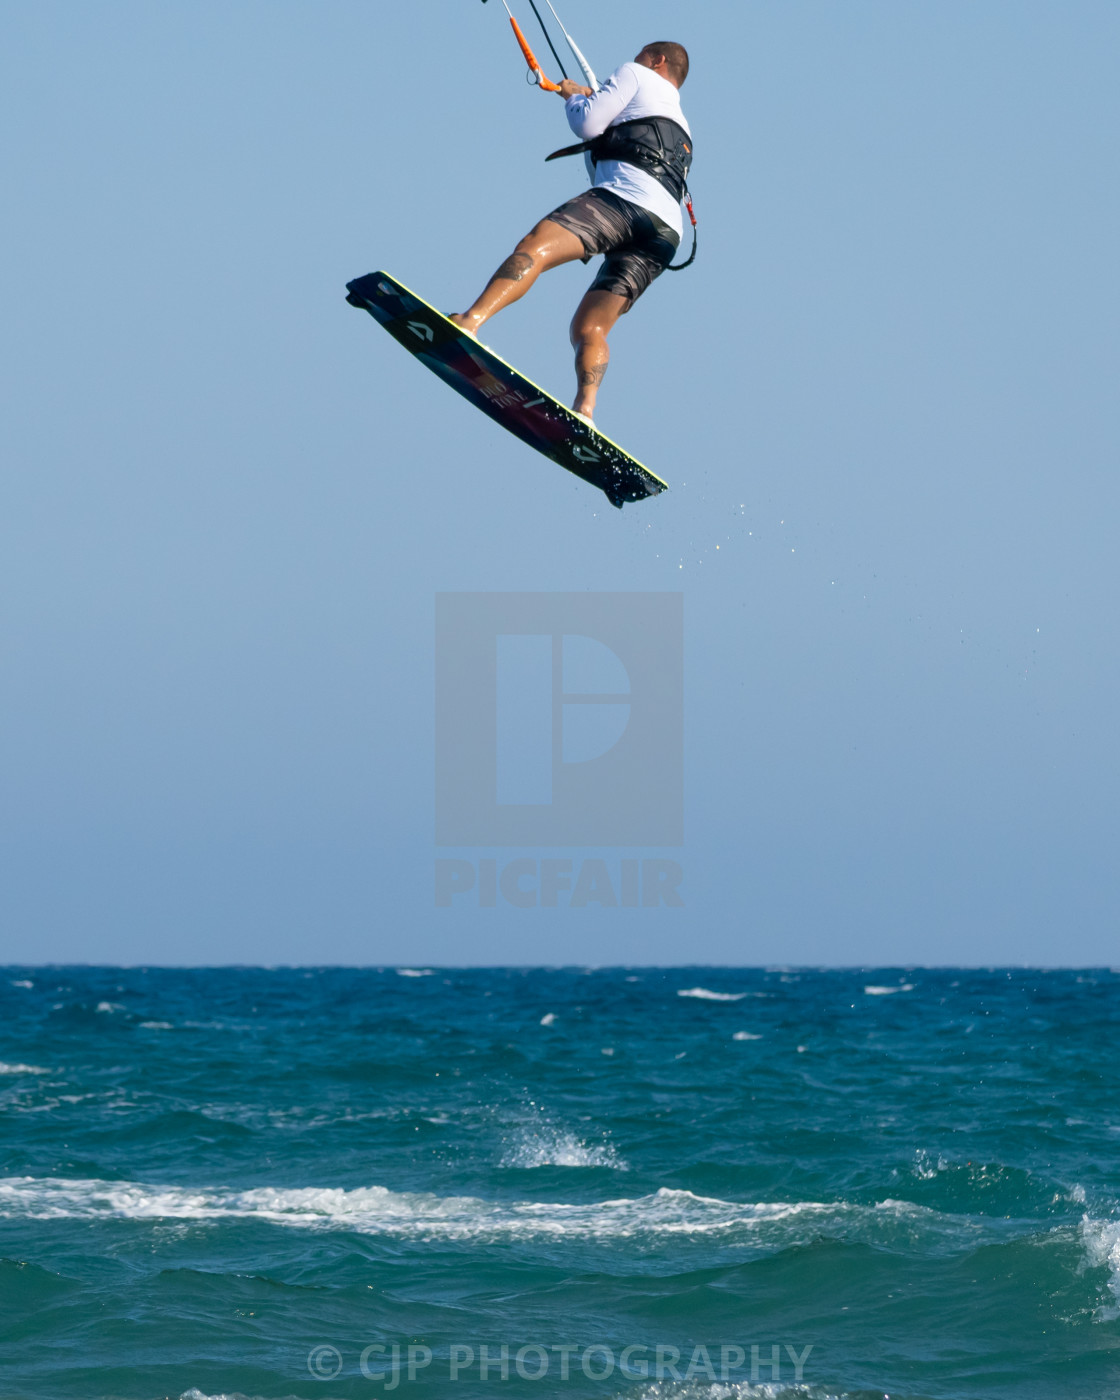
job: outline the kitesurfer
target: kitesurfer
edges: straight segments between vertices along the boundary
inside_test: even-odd
[[[679,90],[687,75],[690,61],[683,46],[672,41],[647,44],[633,61],[618,68],[597,93],[567,78],[559,85],[569,124],[582,143],[557,154],[571,154],[586,150],[593,165],[593,188],[567,201],[539,222],[499,267],[471,308],[450,318],[473,335],[497,312],[523,297],[542,271],[578,259],[586,263],[596,254],[605,254],[603,265],[579,304],[569,332],[576,355],[577,393],[573,410],[590,421],[609,358],[607,337],[614,324],[671,262],[682,236],[681,203],[691,162],[691,135],[680,105]]]

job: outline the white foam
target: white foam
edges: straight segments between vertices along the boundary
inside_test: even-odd
[[[410,978],[416,978],[434,975],[434,971],[429,969],[396,968],[397,975]]]
[[[867,985],[863,988],[864,994],[872,996],[884,996],[902,992],[908,992],[914,990],[914,984],[905,983],[893,986],[883,985]]]
[[[32,989],[34,985],[31,980],[23,979],[10,981],[10,985],[17,988]]]
[[[625,1171],[628,1167],[611,1144],[595,1144],[590,1146],[571,1133],[557,1130],[536,1128],[524,1132],[520,1139],[503,1157],[501,1166],[530,1169],[548,1166],[579,1167],[605,1167]]]
[[[722,1002],[735,1002],[745,998],[748,993],[726,993],[714,991],[701,987],[678,990],[677,995],[681,997],[685,997]]]
[[[732,1039],[736,1041],[757,1041],[763,1039],[762,1035],[745,1031],[738,1031],[733,1034]]]
[[[102,1180],[23,1177],[0,1179],[0,1218],[165,1221],[201,1222],[229,1218],[251,1219],[289,1228],[349,1231],[370,1236],[442,1242],[511,1242],[544,1239],[591,1243],[632,1242],[636,1247],[696,1243],[719,1247],[773,1250],[807,1244],[822,1234],[895,1249],[947,1252],[974,1247],[991,1227],[980,1219],[946,1215],[905,1201],[885,1200],[873,1206],[815,1202],[727,1202],[665,1187],[650,1195],[589,1203],[495,1202],[472,1197],[394,1192],[379,1186],[348,1189],[329,1187],[231,1189],[218,1187],[194,1188]],[[595,1149],[576,1142],[572,1150],[582,1165]]]
[[[915,1153],[915,1159],[912,1171],[915,1176],[922,1180],[930,1180],[935,1179],[939,1173],[949,1170],[949,1164],[943,1155],[939,1154],[935,1162],[931,1160],[929,1153],[924,1149],[918,1149]]]
[[[21,1063],[12,1064],[0,1062],[0,1075],[45,1074],[50,1073],[49,1069]]]
[[[1098,1315],[1101,1320],[1113,1320],[1120,1316],[1120,1221],[1099,1221],[1086,1214],[1081,1221],[1081,1234],[1087,1262],[1090,1267],[1107,1267],[1110,1273],[1109,1288],[1117,1302],[1117,1306],[1101,1310]]]
[[[140,1023],[140,1028],[146,1029],[163,1030],[170,1030],[174,1028],[172,1024],[164,1021],[145,1021]]]
[[[708,1380],[686,1380],[679,1382],[652,1382],[637,1393],[634,1400],[851,1400],[847,1394],[800,1383],[772,1382],[712,1382]],[[782,1373],[792,1373],[794,1368],[782,1352]],[[689,1352],[685,1349],[679,1365],[688,1365]],[[711,1358],[719,1365],[719,1356],[717,1350]]]
[[[540,1020],[540,1025],[545,1026],[550,1026],[555,1023],[556,1017],[555,1013],[548,1012]]]
[[[102,1001],[97,1004],[95,1009],[97,1013],[107,1014],[111,1014],[125,1009],[123,1005],[114,1003],[107,1001]]]

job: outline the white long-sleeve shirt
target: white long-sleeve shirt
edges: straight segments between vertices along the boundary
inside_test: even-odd
[[[572,130],[580,140],[591,140],[621,122],[656,116],[669,118],[691,133],[681,109],[679,91],[672,83],[644,65],[629,61],[614,72],[599,91],[591,97],[573,96],[566,101],[567,119]],[[655,177],[631,163],[605,159],[596,165],[593,184],[646,209],[682,236],[683,226],[680,205]]]

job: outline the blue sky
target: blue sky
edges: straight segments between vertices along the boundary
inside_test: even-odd
[[[348,278],[385,267],[446,310],[464,306],[524,230],[582,185],[573,163],[542,163],[567,133],[559,101],[529,89],[498,4],[37,3],[6,6],[0,76],[4,192],[0,413],[3,709],[1,955],[6,961],[1098,963],[1116,959],[1118,370],[1120,11],[1110,3],[851,3],[564,5],[562,15],[602,76],[651,38],[680,38],[694,59],[683,101],[696,136],[697,265],[656,285],[617,330],[598,422],[672,483],[669,494],[619,513],[461,402],[341,299]],[[652,911],[432,907],[432,637],[436,591],[682,591],[685,599],[685,907]],[[569,397],[568,318],[590,274],[577,264],[551,274],[485,338],[536,380]]]

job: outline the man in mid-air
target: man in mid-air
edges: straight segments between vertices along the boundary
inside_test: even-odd
[[[691,134],[681,109],[679,91],[688,73],[689,57],[681,44],[666,42],[645,45],[634,61],[618,68],[597,93],[566,78],[560,86],[570,127],[584,144],[562,154],[586,149],[593,164],[593,188],[564,203],[537,224],[496,271],[472,307],[450,318],[473,335],[496,313],[521,298],[544,270],[578,259],[586,263],[596,254],[605,254],[603,265],[582,299],[571,324],[570,337],[576,352],[577,394],[573,410],[590,423],[609,358],[607,337],[614,324],[671,262],[682,236],[681,202],[691,161]]]

